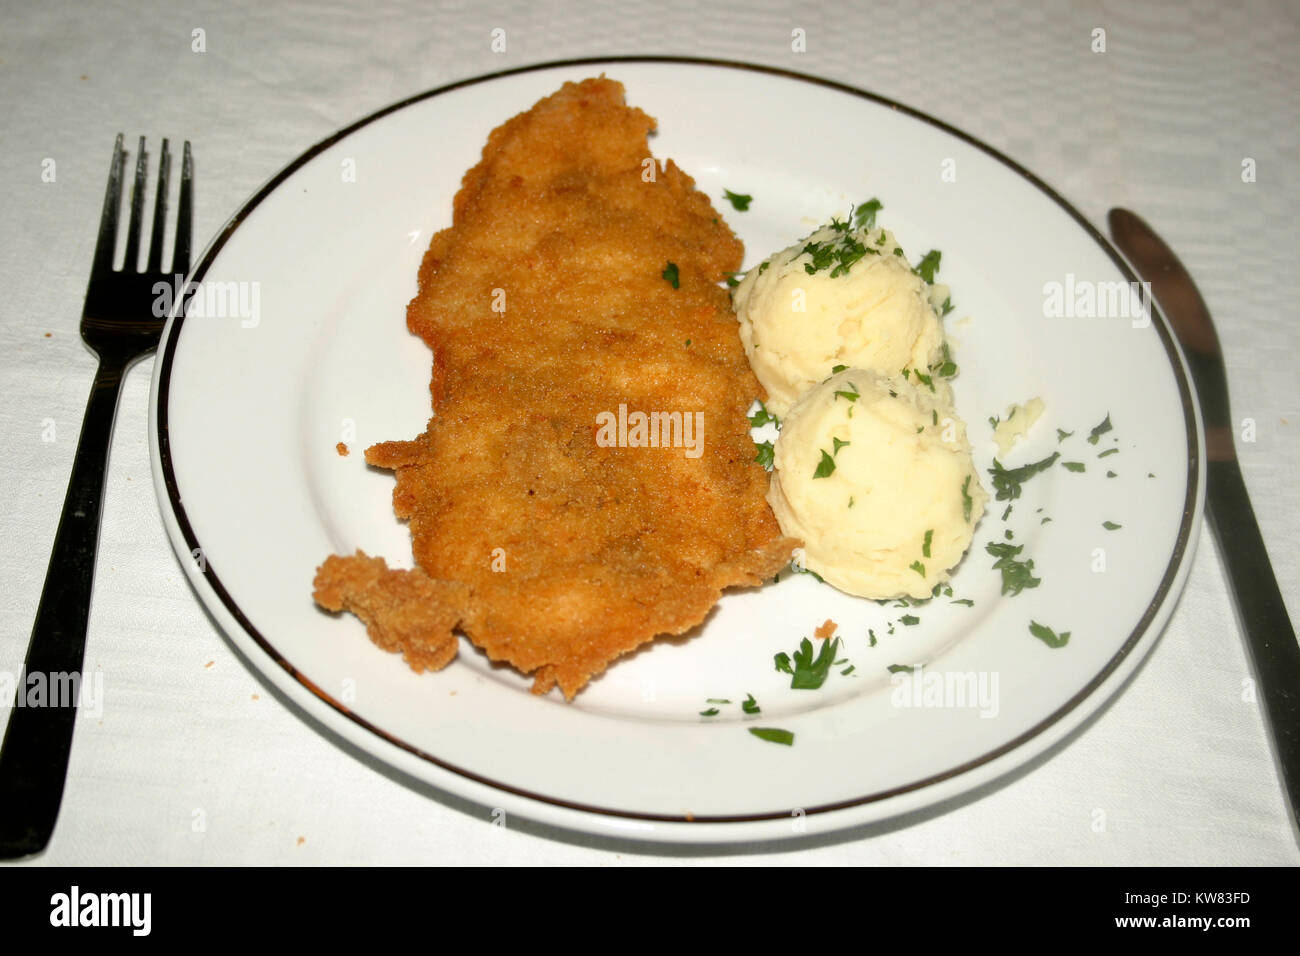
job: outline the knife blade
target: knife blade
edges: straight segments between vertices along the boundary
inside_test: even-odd
[[[1182,347],[1198,395],[1205,431],[1207,458],[1206,512],[1209,525],[1219,545],[1230,590],[1252,663],[1293,827],[1300,825],[1300,650],[1261,535],[1236,456],[1223,355],[1209,310],[1191,277],[1169,246],[1137,215],[1125,209],[1111,209],[1107,218],[1114,242],[1148,286]]]

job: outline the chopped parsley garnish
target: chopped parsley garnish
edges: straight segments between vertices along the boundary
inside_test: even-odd
[[[741,702],[742,709],[745,714],[756,714],[761,713],[761,709],[754,698],[752,694],[748,694],[746,700]]]
[[[1111,478],[1118,477],[1116,473],[1108,470],[1106,473],[1106,478]]]
[[[879,255],[878,251],[867,246],[847,232],[847,224],[832,219],[831,227],[841,234],[829,240],[809,243],[803,247],[802,253],[808,254],[812,260],[804,265],[805,272],[810,275],[826,269],[830,269],[830,277],[834,278],[847,274],[854,264],[868,254]]]
[[[748,210],[749,205],[752,201],[753,196],[734,193],[724,188],[724,196],[731,204],[735,210],[743,212]]]
[[[884,208],[882,204],[877,198],[873,198],[867,202],[855,208],[852,214],[852,220],[855,229],[871,229],[875,227],[876,214]]]
[[[887,671],[891,673],[910,673],[914,672],[914,666],[910,665],[905,665],[894,664],[886,666]]]
[[[925,385],[933,392],[935,392],[932,377],[914,369],[912,370],[913,374],[919,383]]]
[[[712,707],[704,711],[699,712],[699,716],[709,717],[716,716],[720,712],[717,707]]]
[[[1044,516],[1040,522],[1040,526],[1045,524],[1051,521],[1051,517]]]
[[[849,381],[849,390],[838,390],[834,392],[835,397],[842,397],[851,402],[855,402],[860,396],[855,384]]]
[[[969,521],[973,504],[973,500],[968,491],[969,485],[971,480],[971,476],[967,475],[962,486],[961,491],[963,502],[963,516],[965,521]]]
[[[671,261],[667,263],[666,267],[661,274],[661,277],[669,282],[675,290],[680,288],[679,273],[678,266]]]
[[[869,629],[868,633],[869,641],[869,646],[872,647],[876,646],[878,642],[873,629]]]
[[[955,309],[951,302],[951,296],[947,296],[942,304],[940,314],[940,318],[947,317],[945,316],[950,313]]]
[[[1108,521],[1103,522],[1103,527],[1108,530],[1116,530],[1121,529],[1122,525],[1112,522],[1108,520]]]
[[[940,377],[950,378],[956,375],[957,371],[957,365],[951,360],[948,342],[944,342],[942,348],[943,360],[936,365],[931,366]]]
[[[846,370],[848,366],[841,364],[836,364],[831,370],[833,375]]]
[[[1005,522],[1009,517],[1012,511],[1013,506],[1009,503],[1004,510],[1001,516],[1001,520]]]
[[[925,577],[926,573],[924,565],[918,560],[909,565],[909,568],[919,574],[920,576]]]
[[[706,703],[713,704],[730,704],[732,701],[729,699],[710,698],[706,699]]]
[[[764,273],[770,265],[770,260],[765,260],[760,264],[759,269],[759,273],[760,275]]]
[[[1058,443],[1062,442],[1065,438],[1070,437],[1075,433],[1073,432],[1067,432],[1059,428],[1057,430],[1058,439]]]
[[[779,672],[793,674],[790,657],[784,652],[779,652],[774,657],[775,669]]]
[[[914,270],[927,284],[933,284],[935,275],[939,268],[941,259],[941,253],[937,250],[931,250],[922,259]]]
[[[829,477],[835,471],[835,462],[831,455],[824,450],[821,451],[821,459],[814,472],[813,478],[816,479]]]
[[[1113,447],[1102,452],[1097,455],[1098,459],[1103,458],[1115,454],[1119,453],[1119,448]]]
[[[789,731],[777,728],[763,728],[753,727],[748,729],[749,733],[765,741],[771,742],[792,747],[795,737],[794,733]]]
[[[1023,589],[1036,587],[1041,583],[1041,579],[1033,577],[1033,559],[1021,561],[1016,557],[1023,549],[1023,545],[1018,546],[1007,543],[991,542],[986,545],[986,551],[997,559],[992,568],[1001,571],[1002,579],[1001,594],[1014,596],[1019,594]]]
[[[1085,463],[1079,462],[1063,461],[1062,465],[1066,470],[1077,473],[1083,473],[1086,469]]]
[[[762,465],[765,469],[770,470],[774,467],[774,444],[770,441],[766,441],[761,443],[756,443],[757,453],[754,460]]]
[[[836,637],[830,640],[823,640],[821,649],[815,655],[812,643],[808,638],[802,639],[798,648],[793,655],[794,668],[792,672],[791,689],[817,689],[822,686],[836,657],[841,638]]]
[[[1005,469],[998,460],[994,459],[994,467],[989,470],[996,493],[995,500],[1013,500],[1020,497],[1023,483],[1036,474],[1049,468],[1059,457],[1059,453],[1055,452],[1052,455],[1038,462],[1027,464],[1015,469]]]
[[[855,669],[855,665],[851,665],[840,672],[842,676],[847,676],[853,673]]]
[[[963,605],[969,607],[973,607],[974,603],[972,599],[955,599],[951,601],[950,600],[950,604],[956,604]]]
[[[1030,633],[1041,640],[1051,648],[1060,648],[1067,645],[1071,632],[1062,632],[1059,636],[1049,627],[1030,621],[1029,628]]]
[[[779,426],[780,423],[778,418],[766,408],[762,401],[760,401],[758,410],[749,416],[749,421],[752,428],[757,428],[770,423],[775,424]]]
[[[737,287],[740,283],[738,276],[743,276],[744,273],[738,272],[729,272],[724,272],[724,273],[728,287],[733,288]]]
[[[931,546],[933,535],[933,529],[928,529],[925,533],[922,548],[922,555],[927,558],[931,557]]]
[[[913,626],[919,623],[920,619],[914,615],[907,614],[900,617],[899,622],[906,626]]]
[[[1097,426],[1091,430],[1087,440],[1089,444],[1096,445],[1101,435],[1113,430],[1108,413],[1106,418]]]
[[[849,446],[851,442],[838,439],[839,438],[833,438],[833,443],[834,449],[832,454],[837,455],[839,450],[843,447]]]

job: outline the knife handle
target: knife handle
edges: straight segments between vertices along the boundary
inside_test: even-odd
[[[1271,726],[1288,805],[1295,823],[1300,823],[1300,650],[1252,508],[1238,463],[1234,460],[1209,461],[1207,468],[1207,517],[1219,544],[1227,577],[1252,661],[1266,719]]]

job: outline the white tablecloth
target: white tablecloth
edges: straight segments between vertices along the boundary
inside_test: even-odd
[[[742,60],[815,74],[874,91],[951,122],[1030,167],[1101,227],[1112,204],[1139,210],[1189,265],[1212,311],[1225,349],[1235,419],[1254,419],[1257,440],[1238,446],[1259,521],[1293,618],[1300,614],[1300,441],[1298,132],[1300,13],[1295,3],[952,3],[794,4],[755,0],[715,7],[683,2],[612,4],[385,2],[276,5],[237,0],[224,3],[30,3],[0,12],[0,100],[4,115],[0,328],[3,517],[0,526],[0,669],[16,675],[22,665],[95,363],[76,334],[112,139],[118,131],[193,140],[201,161],[194,236],[200,248],[252,191],[308,146],[378,107],[435,86],[511,66],[599,54],[663,53]],[[615,863],[721,859],[718,848],[672,849],[582,837],[513,819],[505,831],[490,825],[490,810],[409,782],[324,733],[243,665],[191,592],[166,538],[153,491],[146,435],[150,359],[133,369],[122,394],[110,466],[86,666],[109,676],[102,720],[79,720],[59,827],[40,863]],[[1187,588],[1160,643],[1125,692],[1069,742],[1004,783],[924,814],[843,834],[745,848],[744,862],[877,863],[1295,864],[1300,861],[1257,704],[1242,699],[1249,668],[1213,540],[1202,530]],[[507,52],[491,52],[490,31],[505,28]],[[792,29],[806,30],[807,52],[791,52]],[[1254,159],[1256,182],[1241,181],[1244,159]],[[1105,30],[1105,52],[1093,52],[1095,29]]]

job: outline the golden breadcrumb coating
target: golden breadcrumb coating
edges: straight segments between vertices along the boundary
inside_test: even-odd
[[[418,293],[408,306],[407,326],[433,349],[432,416],[425,433],[412,440],[381,443],[366,450],[366,462],[395,471],[394,511],[410,523],[415,560],[428,582],[381,568],[363,555],[326,561],[317,588],[366,618],[375,641],[421,660],[442,659],[431,648],[455,647],[445,632],[456,626],[491,657],[532,675],[538,694],[557,684],[568,699],[618,657],[660,635],[684,633],[701,622],[727,587],[760,585],[786,563],[796,542],[783,537],[765,499],[769,476],[755,460],[745,411],[762,392],[743,352],[722,277],[742,264],[742,245],[690,178],[670,161],[661,166],[649,157],[650,116],[624,104],[622,85],[604,77],[569,84],[495,130],[455,198],[453,225],[434,236],[420,268]],[[621,404],[627,412],[701,414],[702,438],[696,455],[679,429],[657,447],[617,447],[599,441],[601,414],[618,415]]]

